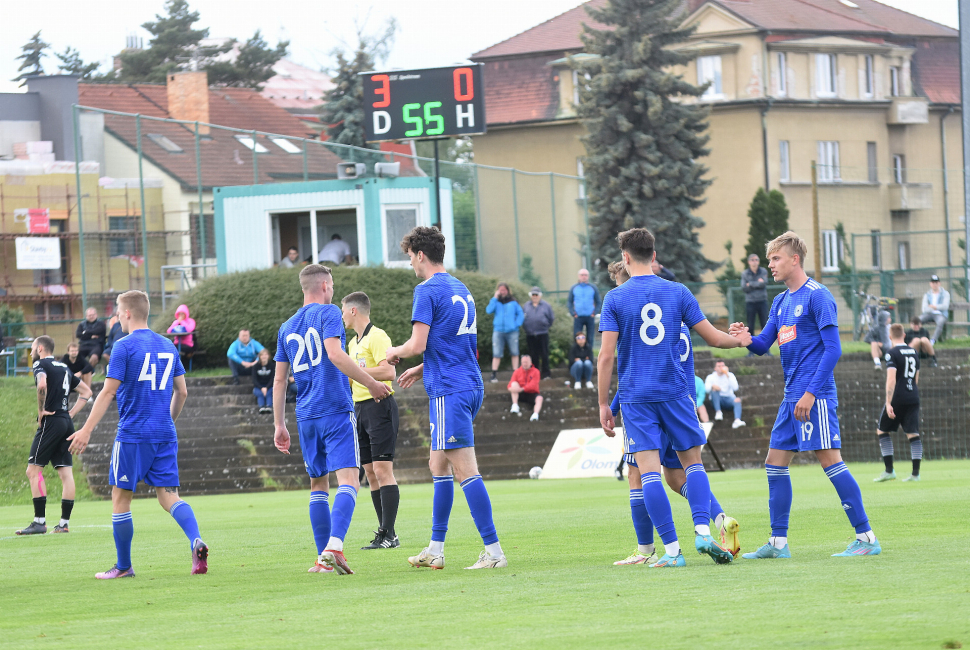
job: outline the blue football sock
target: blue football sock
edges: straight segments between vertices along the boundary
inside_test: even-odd
[[[349,528],[355,507],[357,495],[357,490],[353,487],[349,485],[340,485],[337,490],[334,501],[332,515],[332,523],[331,536],[340,540],[344,539]]]
[[[461,481],[461,487],[465,495],[466,501],[476,526],[486,546],[498,542],[498,536],[494,525],[490,500],[481,475],[476,475]]]
[[[642,489],[630,489],[630,504],[633,523],[639,545],[648,545],[654,543],[653,526],[645,505]]]
[[[778,466],[765,464],[769,489],[769,508],[771,527],[771,536],[787,537],[792,500],[792,489],[789,468],[785,466]]]
[[[725,512],[713,493],[711,491],[710,514],[710,519],[715,520],[717,516]]]
[[[838,493],[844,510],[851,524],[855,529],[856,533],[864,533],[871,530],[863,505],[861,492],[858,484],[844,463],[840,461],[828,467],[824,470]]]
[[[133,524],[131,511],[124,513],[117,513],[112,515],[112,524],[117,554],[117,567],[122,570],[126,570],[131,567],[131,544],[133,536]]]
[[[692,518],[695,526],[709,526],[711,510],[711,493],[709,481],[702,463],[696,463],[685,468],[686,477],[687,497],[691,508]]]
[[[433,476],[433,517],[431,541],[444,543],[448,528],[448,524],[454,499],[454,478],[450,475],[445,476]]]
[[[331,520],[329,508],[329,496],[327,492],[323,491],[311,491],[310,496],[309,513],[312,531],[318,555],[324,551],[330,536],[331,524]]]
[[[189,539],[190,547],[194,544],[195,540],[201,538],[198,525],[192,509],[185,501],[179,500],[171,507],[169,512]]]
[[[659,472],[648,472],[641,475],[644,501],[647,511],[663,543],[668,544],[678,541],[669,501],[664,490]]]

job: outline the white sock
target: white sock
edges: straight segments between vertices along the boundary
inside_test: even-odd
[[[723,525],[724,521],[726,517],[725,513],[722,512],[715,517],[714,522],[716,528],[720,529]]]
[[[60,523],[59,525],[63,527],[68,526],[69,522],[69,520],[63,519],[64,518],[60,519]]]
[[[876,538],[873,531],[871,530],[865,532],[857,534],[857,540],[864,542],[871,543],[875,542]]]
[[[778,549],[782,549],[787,543],[787,537],[775,536],[769,538],[769,543],[774,547]]]
[[[504,556],[501,546],[499,542],[496,542],[492,544],[486,545],[485,549],[491,559],[498,559]]]
[[[331,536],[327,544],[326,550],[340,551],[341,553],[343,549],[343,540],[335,537]]]
[[[654,544],[638,544],[638,553],[644,556],[649,556],[654,553],[655,549]]]
[[[679,541],[675,541],[669,544],[664,544],[666,554],[672,557],[676,557],[681,551]]]
[[[698,535],[705,535],[710,536],[711,533],[709,525],[695,525],[695,533]]]
[[[44,517],[35,517],[33,521],[39,524],[45,524],[46,522],[46,518]]]
[[[443,555],[444,543],[443,541],[431,541],[428,548],[430,553],[433,555]]]

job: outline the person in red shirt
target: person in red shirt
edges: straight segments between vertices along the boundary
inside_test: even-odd
[[[543,398],[540,394],[540,371],[532,365],[532,358],[528,355],[522,355],[520,367],[514,371],[508,386],[512,401],[511,413],[522,415],[519,406],[520,401],[525,405],[534,407],[530,421],[537,421],[543,402]]]

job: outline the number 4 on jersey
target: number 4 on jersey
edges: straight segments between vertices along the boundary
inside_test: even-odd
[[[168,378],[169,378],[174,360],[174,354],[170,353],[157,353],[158,362],[167,361],[159,383],[156,387],[156,364],[151,362],[151,353],[145,353],[143,365],[137,381],[149,381],[151,390],[164,390],[167,385]]]

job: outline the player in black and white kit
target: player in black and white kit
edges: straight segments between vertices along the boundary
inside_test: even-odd
[[[920,405],[918,383],[920,364],[919,353],[904,343],[905,333],[901,324],[893,324],[890,328],[891,347],[884,355],[887,363],[886,394],[885,405],[879,421],[877,433],[886,470],[873,481],[878,482],[894,480],[896,476],[893,467],[893,446],[891,434],[901,426],[909,439],[913,466],[912,475],[902,480],[907,481],[920,481],[920,466],[922,455],[922,445],[919,430]]]
[[[72,470],[72,457],[69,450],[70,442],[67,438],[74,433],[72,418],[87,402],[92,396],[92,390],[69,370],[68,366],[53,358],[54,342],[50,336],[41,336],[34,340],[31,352],[38,402],[38,428],[31,446],[26,473],[28,477],[33,500],[35,519],[24,529],[16,531],[17,536],[47,533],[46,516],[47,489],[43,476],[43,469],[49,462],[54,466],[62,483],[62,516],[59,524],[52,531],[56,533],[69,533],[68,525],[75,498],[75,485]],[[75,390],[80,395],[73,409],[68,410],[68,395]]]

